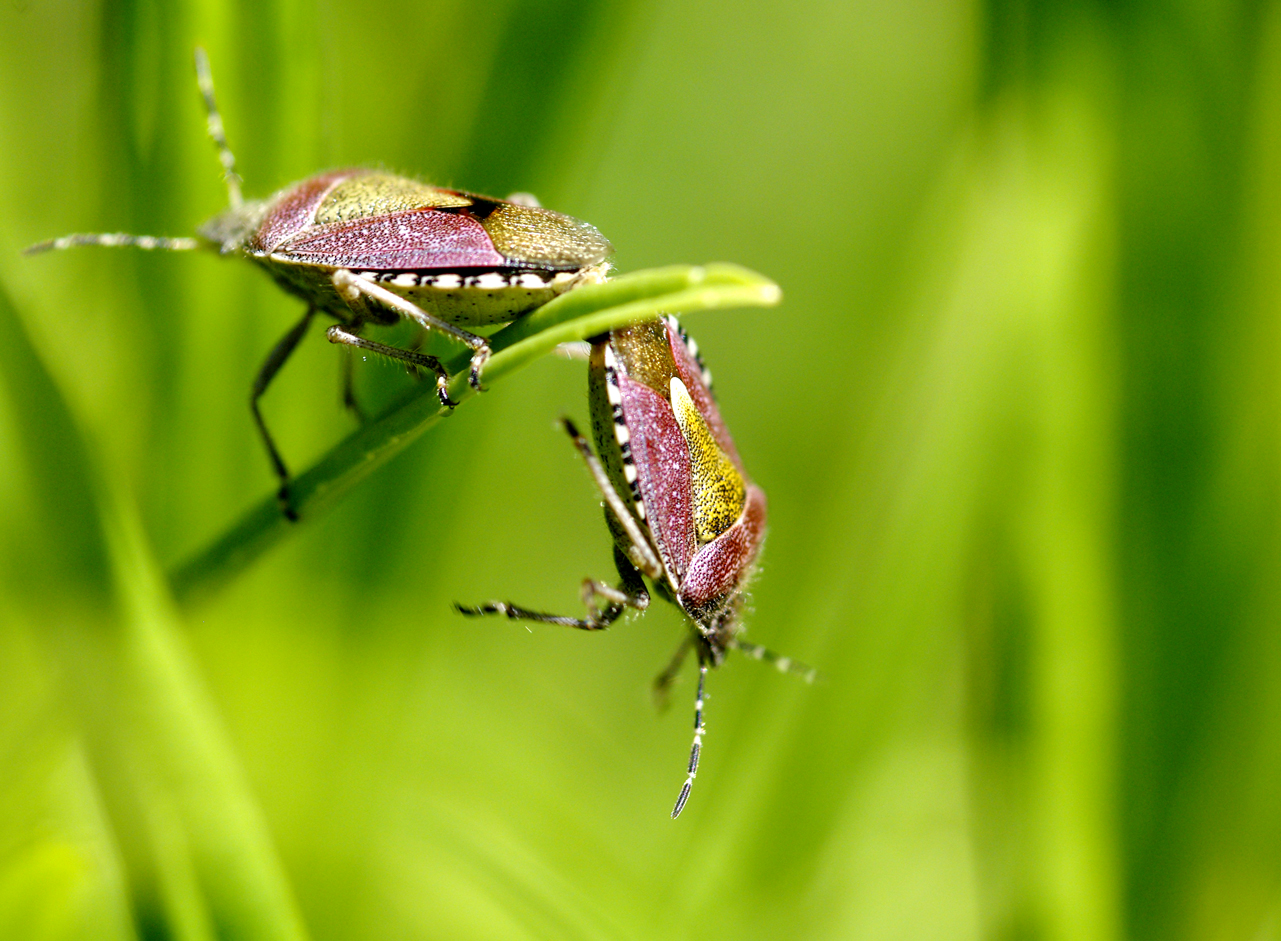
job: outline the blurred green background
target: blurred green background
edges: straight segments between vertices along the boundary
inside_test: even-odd
[[[489,3],[91,3],[13,0],[0,6],[0,938],[996,939],[1267,939],[1281,937],[1281,668],[1278,489],[1281,454],[1281,6],[1261,3],[866,0],[862,2],[494,0]],[[622,271],[678,262],[737,261],[778,280],[781,308],[690,316],[742,455],[770,498],[771,530],[748,621],[750,639],[820,666],[828,679],[813,688],[736,659],[711,677],[703,769],[683,818],[669,820],[689,743],[692,671],[657,716],[647,688],[684,629],[666,605],[601,635],[461,620],[448,603],[501,597],[572,614],[583,575],[612,576],[608,539],[589,481],[553,420],[587,415],[583,364],[543,360],[478,397],[220,594],[179,611],[162,573],[213,538],[274,486],[245,405],[257,364],[302,310],[251,267],[210,257],[91,249],[23,258],[22,246],[71,231],[188,235],[226,201],[191,73],[195,44],[208,47],[232,147],[252,197],[332,165],[375,165],[498,196],[525,189],[609,235]],[[283,452],[302,469],[355,427],[338,403],[338,354],[315,331],[264,400]],[[406,385],[402,369],[372,362],[359,368],[361,396],[376,406]]]

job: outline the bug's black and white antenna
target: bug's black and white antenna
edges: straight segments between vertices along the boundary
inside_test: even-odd
[[[199,239],[187,237],[176,238],[118,233],[76,233],[41,242],[24,249],[24,254],[35,254],[52,250],[63,250],[78,246],[132,247],[144,250],[181,251],[195,250],[205,246]],[[195,67],[200,91],[206,105],[208,133],[217,148],[231,207],[238,208],[243,204],[239,177],[235,170],[235,158],[226,141],[222,120],[217,107],[211,72],[207,56],[202,48],[195,49]]]
[[[229,204],[232,209],[240,208],[243,203],[243,199],[240,186],[242,180],[235,170],[235,158],[226,140],[224,126],[217,105],[211,70],[208,58],[202,47],[196,47],[194,54],[196,72],[199,89],[204,100],[207,114],[207,128],[209,136],[217,148],[220,162],[224,170],[224,181],[227,187]]]
[[[781,655],[763,646],[743,641],[736,638],[731,638],[725,643],[728,648],[737,650],[752,659],[769,663],[784,674],[795,675],[811,685],[822,676],[817,669],[787,656]]]
[[[706,731],[703,721],[704,688],[708,667],[704,661],[699,664],[699,681],[695,704],[694,735],[688,766],[688,775],[670,817],[674,819],[680,815],[689,797],[693,782],[697,774],[702,745],[702,739]]]
[[[197,239],[186,237],[171,238],[165,237],[132,235],[125,233],[77,233],[39,242],[24,249],[23,254],[30,255],[52,250],[62,250],[77,246],[93,245],[113,247],[133,247],[145,250],[185,251],[200,248],[201,244]]]

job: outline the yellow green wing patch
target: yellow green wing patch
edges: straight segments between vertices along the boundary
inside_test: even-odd
[[[710,542],[733,525],[741,513],[746,499],[746,488],[743,478],[733,463],[717,444],[711,430],[699,412],[682,381],[673,376],[670,383],[672,408],[689,450],[691,464],[692,506],[696,537],[700,545]]]

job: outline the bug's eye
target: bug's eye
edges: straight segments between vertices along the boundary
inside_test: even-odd
[[[691,500],[696,536],[700,545],[709,543],[731,527],[742,512],[746,499],[746,484],[733,463],[716,442],[711,430],[698,410],[680,378],[673,376],[670,382],[672,408],[689,450],[691,466]]]

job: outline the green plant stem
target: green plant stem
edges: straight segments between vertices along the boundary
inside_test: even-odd
[[[622,325],[666,313],[777,304],[781,296],[778,286],[762,276],[736,265],[716,264],[704,266],[676,266],[633,273],[571,291],[490,337],[493,353],[482,375],[486,388],[564,343],[586,339]],[[290,485],[291,504],[299,518],[294,523],[285,518],[275,497],[266,498],[197,554],[171,571],[170,580],[177,603],[185,607],[227,583],[266,551],[312,519],[452,410],[443,408],[436,397],[434,384],[426,383],[334,447],[314,465],[294,478]],[[474,393],[466,378],[467,355],[461,355],[446,365],[453,376],[449,396],[460,404]]]

